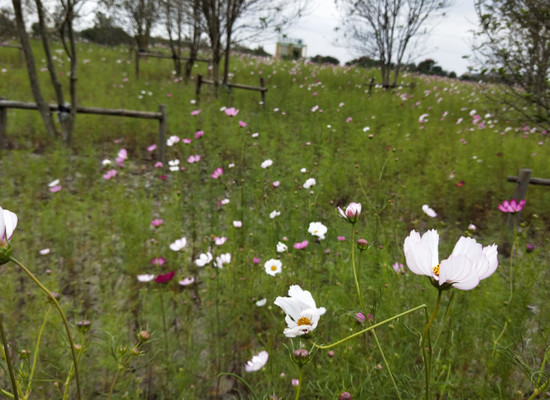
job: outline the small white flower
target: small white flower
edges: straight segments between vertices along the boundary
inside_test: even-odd
[[[112,162],[108,159],[104,159],[102,162],[102,166],[108,166],[112,165]]]
[[[9,242],[17,225],[18,219],[17,215],[9,210],[3,209],[0,206],[0,247],[7,247],[7,242]]]
[[[268,275],[274,276],[281,273],[282,271],[282,263],[280,260],[276,259],[269,259],[271,260],[266,261],[264,265],[265,270]]]
[[[152,281],[155,277],[155,275],[153,274],[140,274],[142,275],[137,275],[137,278],[139,282],[148,282]]]
[[[280,211],[275,210],[270,213],[270,218],[273,219],[280,215],[281,214]]]
[[[301,168],[300,172],[302,173],[306,173],[307,171],[307,169],[305,168]]]
[[[261,167],[264,169],[265,169],[271,166],[272,164],[273,166],[273,161],[270,159],[268,159],[266,160],[261,163]]]
[[[169,166],[169,170],[173,172],[178,171],[180,167],[179,168],[180,161],[177,159],[173,160],[168,161]]]
[[[242,221],[235,220],[234,222],[233,220],[233,226],[236,228],[241,228],[242,226]]]
[[[223,245],[226,242],[227,238],[223,236],[221,237],[215,237],[214,240],[216,245],[219,246]]]
[[[422,207],[423,212],[430,217],[433,218],[437,217],[437,213],[431,208],[426,204],[425,203]]]
[[[220,203],[221,205],[225,205],[230,203],[230,199],[229,198],[225,198],[221,200]]]
[[[212,254],[210,252],[206,252],[208,253],[200,254],[199,258],[195,260],[195,264],[199,267],[203,267],[211,262],[213,258]]]
[[[50,253],[50,249],[48,248],[46,248],[39,251],[40,256],[41,255],[46,255]]]
[[[245,367],[245,371],[248,372],[252,372],[257,371],[263,368],[267,362],[268,360],[268,352],[264,350],[252,357],[252,359],[246,363]]]
[[[180,138],[177,136],[173,135],[168,138],[166,144],[167,146],[172,147],[172,146],[180,141]]]
[[[267,301],[267,299],[265,298],[259,300],[255,303],[257,307],[262,307],[266,305]]]
[[[327,310],[323,307],[317,308],[314,300],[310,292],[303,290],[299,285],[291,285],[287,294],[291,297],[277,297],[274,304],[282,308],[286,315],[285,320],[288,327],[284,330],[284,334],[288,337],[294,337],[311,333],[317,326],[320,318]]]
[[[178,239],[174,242],[169,245],[170,249],[177,252],[178,251],[182,250],[185,247],[187,243],[187,241],[185,237],[181,237],[183,238]]]
[[[308,231],[311,235],[318,237],[319,241],[325,239],[325,235],[327,232],[328,228],[321,223],[322,222],[311,222],[309,226]]]
[[[467,229],[474,232],[478,229],[477,228],[474,224],[469,224],[468,228]]]
[[[316,184],[316,180],[313,178],[308,178],[303,185],[303,188],[308,189]]]
[[[231,261],[231,255],[230,253],[226,253],[216,257],[216,261],[214,262],[214,266],[218,268],[222,269],[224,265],[230,263]]]
[[[52,181],[49,183],[48,184],[49,187],[54,187],[58,185],[59,185],[60,181],[61,180],[57,179],[53,181]]]
[[[280,242],[278,242],[276,247],[277,251],[277,252],[281,253],[287,251],[288,247],[284,243]]]

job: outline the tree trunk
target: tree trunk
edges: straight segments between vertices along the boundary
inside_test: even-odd
[[[42,95],[38,79],[34,57],[28,36],[25,27],[22,10],[21,1],[19,0],[12,0],[15,14],[18,35],[20,40],[23,52],[25,56],[26,65],[32,92],[47,133],[50,137],[55,138],[57,137],[57,132],[48,105]]]

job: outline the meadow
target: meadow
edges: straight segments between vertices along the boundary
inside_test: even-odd
[[[195,97],[195,86],[174,78],[170,60],[142,59],[138,81],[127,49],[79,45],[78,96],[82,106],[156,111],[160,103],[168,108],[168,141],[165,165],[158,165],[158,130],[156,121],[78,114],[74,142],[70,149],[46,136],[37,111],[8,110],[6,139],[0,157],[1,207],[17,214],[18,222],[10,242],[13,253],[47,288],[59,294],[76,350],[82,399],[338,399],[346,391],[355,399],[416,399],[425,396],[427,367],[430,371],[430,399],[521,399],[550,397],[548,357],[550,317],[548,298],[549,272],[550,188],[530,186],[521,217],[512,229],[498,205],[511,198],[515,185],[505,180],[523,168],[531,168],[535,177],[550,178],[549,145],[546,132],[507,118],[483,96],[491,85],[409,74],[402,75],[402,82],[415,87],[367,90],[375,70],[236,56],[232,60],[232,81],[256,86],[261,75],[269,88],[264,109],[257,92],[239,90],[214,96],[212,87],[203,87],[200,99]],[[0,291],[5,339],[0,387],[5,398],[14,398],[5,356],[10,354],[21,399],[77,398],[72,352],[61,318],[48,298],[14,261],[1,265]],[[422,234],[432,228],[438,230],[440,260],[448,257],[461,236],[473,238],[484,246],[498,245],[498,269],[472,290],[436,290],[428,278],[411,272],[404,257],[404,241],[413,229]],[[317,306],[327,309],[309,336],[286,337],[285,312],[273,302],[294,284],[310,292]],[[33,101],[25,71],[15,50],[0,48],[0,95],[11,100]],[[354,202],[363,205],[355,223],[349,223],[337,211]],[[46,98],[54,99],[37,42],[36,56]],[[263,350],[269,358],[259,370],[248,372],[244,366]],[[426,349],[424,329],[440,294],[441,306],[431,326]],[[67,60],[58,53],[57,63],[65,79],[70,67]],[[385,323],[345,341],[337,342],[381,322]],[[317,221],[327,228],[325,234],[310,228]],[[207,67],[202,63],[193,70],[207,76]],[[438,214],[433,218],[422,210],[426,204]]]

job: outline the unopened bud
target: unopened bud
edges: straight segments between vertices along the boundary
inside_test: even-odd
[[[360,250],[367,250],[369,245],[368,241],[365,239],[362,238],[357,240],[357,246],[359,249]]]
[[[52,291],[51,293],[53,297],[57,301],[59,301],[61,298],[61,294],[60,294],[57,292]],[[50,297],[48,297],[48,301],[52,303],[53,304],[54,302],[52,298]]]
[[[151,337],[149,332],[145,330],[143,330],[138,333],[138,339],[143,342],[150,340],[150,336]]]
[[[88,320],[84,320],[82,321],[78,321],[76,324],[78,331],[82,333],[85,333],[89,331],[91,326],[91,322]]]
[[[293,352],[293,356],[297,359],[305,359],[309,357],[309,351],[305,349],[298,349]]]
[[[348,392],[343,392],[339,395],[338,400],[352,400],[352,395]]]
[[[132,349],[132,353],[135,355],[139,355],[140,354],[140,350],[136,347],[133,347]]]

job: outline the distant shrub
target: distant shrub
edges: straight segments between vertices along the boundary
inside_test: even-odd
[[[133,40],[131,36],[126,33],[123,29],[119,27],[109,26],[97,26],[90,28],[86,29],[80,32],[81,38],[96,43],[104,45],[113,46],[124,44],[130,44]]]
[[[340,64],[339,60],[334,57],[330,56],[325,56],[317,55],[313,57],[309,59],[314,63],[319,64],[327,64],[338,65]]]

